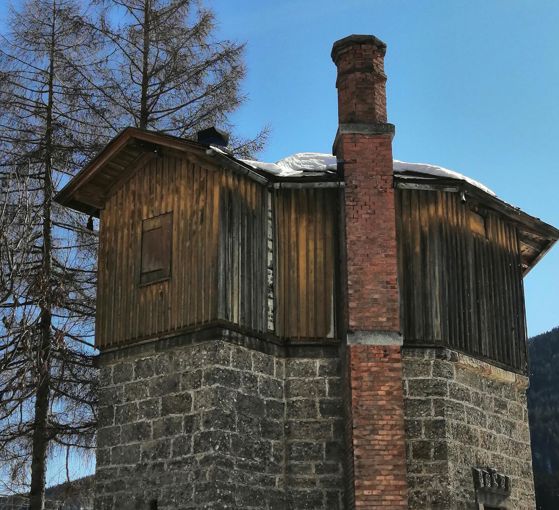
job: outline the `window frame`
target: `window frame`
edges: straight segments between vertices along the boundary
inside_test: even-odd
[[[138,286],[142,287],[169,280],[172,273],[172,237],[173,215],[172,210],[165,213],[151,217],[142,220],[141,225],[139,244],[139,263],[137,279]],[[147,252],[154,246],[161,246],[161,250],[159,253],[161,260],[160,268],[144,271],[144,265],[146,257],[156,258],[157,254]],[[145,244],[146,234],[157,230],[162,230],[159,239],[151,240],[149,244]]]

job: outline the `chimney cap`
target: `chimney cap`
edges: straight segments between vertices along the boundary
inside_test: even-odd
[[[354,34],[336,41],[333,45],[331,55],[332,59],[336,64],[339,54],[346,48],[353,45],[361,45],[368,44],[374,46],[381,51],[384,57],[386,50],[386,44],[375,36],[371,35],[362,35]]]
[[[227,147],[229,140],[229,135],[224,131],[213,126],[206,129],[197,132],[197,141],[205,145],[214,145],[223,147]]]

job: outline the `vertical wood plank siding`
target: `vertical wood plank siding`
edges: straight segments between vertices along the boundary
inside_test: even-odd
[[[232,173],[226,173],[221,184],[219,209],[220,227],[219,256],[219,318],[256,332],[267,332],[267,253],[266,248],[267,238],[267,188],[255,182]]]
[[[274,191],[273,204],[275,217],[276,275],[276,334],[281,337],[288,337],[294,339],[322,339],[335,337],[334,290],[335,266],[335,237],[337,218],[338,191],[330,189],[282,189]]]
[[[516,228],[490,211],[474,211],[470,203],[462,203],[458,193],[437,191],[397,189],[400,280],[404,341],[407,345],[445,345],[480,357],[489,359],[523,372],[527,370],[526,353],[526,332],[523,287],[519,243]]]
[[[264,228],[267,211],[264,206],[266,190],[254,182],[189,158],[167,155],[149,162],[111,196],[101,214],[96,342],[98,347],[107,348],[126,342],[147,338],[222,319],[260,331],[266,331],[266,242]],[[172,211],[172,255],[170,280],[143,286],[138,286],[142,220]],[[234,234],[226,235],[229,228]]]

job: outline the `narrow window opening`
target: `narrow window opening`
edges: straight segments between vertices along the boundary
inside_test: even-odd
[[[172,212],[143,220],[142,225],[140,274],[139,281],[140,285],[145,285],[168,279],[171,273],[172,225]]]
[[[470,227],[473,232],[481,237],[486,238],[487,236],[487,223],[486,225],[487,220],[485,216],[479,212],[472,210],[470,217]]]

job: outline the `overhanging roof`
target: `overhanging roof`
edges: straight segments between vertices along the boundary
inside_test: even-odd
[[[241,173],[263,184],[282,182],[286,185],[294,182],[320,185],[320,183],[339,183],[339,177],[332,172],[319,174],[307,175],[303,178],[289,176],[285,177],[272,174],[254,167],[233,156],[224,149],[152,131],[129,127],[125,129],[109,142],[105,148],[78,173],[55,197],[55,201],[70,208],[98,217],[108,197],[124,182],[148,161],[167,150],[187,153],[190,157],[227,167],[235,172]]]
[[[559,238],[559,230],[541,220],[502,200],[495,195],[487,192],[481,188],[467,181],[435,176],[415,175],[401,175],[395,174],[395,185],[400,188],[422,190],[436,190],[463,193],[464,201],[474,201],[483,205],[484,209],[491,210],[498,214],[517,226],[523,270],[525,276],[545,254],[549,251]]]
[[[73,178],[66,185],[55,197],[55,201],[70,208],[98,217],[108,197],[119,185],[130,177],[144,164],[149,160],[157,156],[162,150],[167,149],[190,153],[192,156],[209,160],[211,156],[207,154],[208,146],[192,141],[154,132],[129,127],[125,129],[109,142],[106,147]],[[247,172],[252,171],[247,168]],[[257,176],[258,172],[253,172]]]
[[[298,175],[282,176],[258,167],[259,162],[246,162],[236,158],[223,149],[160,133],[130,127],[123,130],[56,195],[55,199],[58,203],[82,212],[98,217],[108,197],[148,161],[166,150],[188,153],[189,157],[224,166],[266,185],[285,186],[320,186],[327,185],[342,186],[341,177],[331,170],[319,172],[302,172]],[[503,201],[474,181],[429,174],[404,171],[394,168],[396,186],[418,189],[434,189],[464,192],[471,198],[500,214],[518,226],[522,263],[526,274],[559,239],[559,230],[544,222]]]

